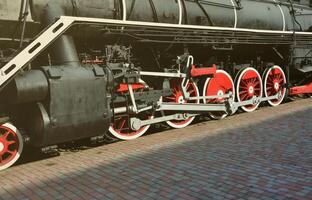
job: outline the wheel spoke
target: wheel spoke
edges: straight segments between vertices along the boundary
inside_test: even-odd
[[[9,153],[11,155],[15,154],[15,151],[7,150],[6,153]]]
[[[176,99],[177,98],[171,96],[169,97],[165,97],[165,99],[169,99],[170,100],[175,101]]]
[[[6,141],[7,145],[15,144],[17,142],[15,141],[7,141],[7,143]]]
[[[282,78],[282,74],[278,73],[280,74],[277,74],[277,79],[281,79]]]
[[[125,123],[126,125],[126,121],[127,120],[123,119],[122,119],[120,124],[119,122],[119,129],[120,131],[123,127],[124,128]]]
[[[256,78],[251,78],[249,83],[250,83],[254,84],[256,80]]]
[[[177,94],[179,93],[180,89],[178,87],[174,87],[174,93]]]
[[[10,134],[11,133],[8,129],[2,136],[2,138],[7,139],[7,138]]]
[[[191,89],[193,90],[187,91],[191,94],[195,94],[193,93],[197,94],[196,93],[195,89]]]
[[[267,92],[268,96],[271,96],[273,92],[270,90],[268,91]]]
[[[241,80],[240,85],[240,87],[245,86],[247,87],[248,83],[247,80],[245,83],[245,80]]]
[[[246,95],[239,95],[241,96],[241,100],[246,100],[246,97],[248,97],[248,94],[244,94]]]
[[[188,85],[187,83],[186,90],[187,90],[193,85],[189,83]]]
[[[270,76],[269,74],[268,78],[268,82],[273,82],[274,78],[274,76]]]

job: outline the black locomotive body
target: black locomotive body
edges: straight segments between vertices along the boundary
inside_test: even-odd
[[[120,139],[129,140],[143,135],[152,124],[163,122],[174,128],[182,128],[190,124],[197,115],[207,114],[214,119],[221,119],[236,112],[238,108],[248,112],[255,111],[261,102],[267,102],[273,106],[279,105],[287,95],[312,94],[312,1],[268,0],[24,0],[18,1],[0,0],[0,87],[1,91],[0,110],[0,170],[5,169],[15,163],[22,151],[24,144],[41,148],[85,138],[98,137],[108,134]]]

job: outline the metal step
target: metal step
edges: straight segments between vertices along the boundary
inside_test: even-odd
[[[307,73],[312,72],[312,65],[306,65],[301,68],[298,68],[299,71],[303,73]]]

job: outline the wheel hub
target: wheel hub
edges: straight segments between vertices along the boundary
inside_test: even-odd
[[[274,88],[277,92],[278,91],[280,86],[278,82],[276,80],[274,84]]]
[[[184,96],[179,96],[177,101],[178,101],[179,104],[184,104],[185,102],[184,98],[182,97]]]
[[[2,141],[0,141],[0,155],[4,149],[5,146],[4,145]]]
[[[218,96],[223,96],[224,95],[224,91],[223,90],[219,90],[217,93]],[[224,98],[221,97],[219,98],[218,99],[218,100],[222,100]]]
[[[248,92],[249,96],[253,96],[254,94],[254,92],[255,90],[253,85],[250,85],[248,88]]]

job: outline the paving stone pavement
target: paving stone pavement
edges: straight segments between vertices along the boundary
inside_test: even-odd
[[[141,199],[241,199],[312,199],[312,99],[306,99],[284,104],[275,108],[265,107],[253,113],[245,113],[229,117],[221,121],[213,121],[201,122],[181,130],[170,130],[148,135],[133,141],[119,142],[100,146],[82,151],[20,164],[0,173],[0,199],[28,199],[32,200],[41,199]]]

